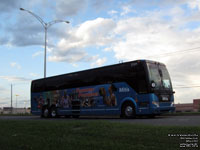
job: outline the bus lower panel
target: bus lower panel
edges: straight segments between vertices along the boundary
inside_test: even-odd
[[[158,108],[154,107],[156,108],[151,108],[147,107],[139,108],[137,112],[137,115],[149,115],[154,114],[152,115],[157,115],[165,113],[174,112],[175,111],[175,107],[170,107],[172,106],[168,107],[156,107]]]
[[[31,111],[31,114],[34,115],[41,115],[41,110],[37,111]]]
[[[152,109],[152,114],[162,114],[166,113],[173,112],[175,111],[175,107],[159,107],[161,108],[156,108]]]
[[[62,116],[69,115],[84,115],[82,116],[89,115],[95,115],[99,116],[108,115],[120,115],[120,110],[118,109],[82,109],[78,110],[66,109],[60,109],[56,112],[58,112],[58,115]],[[136,110],[136,115],[148,115],[152,114],[157,115],[165,113],[173,112],[175,111],[175,107],[161,107],[153,108],[145,107],[143,108],[138,108],[137,112]],[[31,113],[34,115],[41,115],[41,110],[37,110],[39,111],[32,111]]]
[[[76,110],[72,110],[68,109],[70,110],[58,110],[58,115],[64,116],[65,115],[84,115],[82,116],[87,115],[98,115],[96,116],[105,115],[120,115],[120,110],[118,109],[111,109],[113,110],[109,109],[82,109],[78,111],[79,110],[74,111]]]

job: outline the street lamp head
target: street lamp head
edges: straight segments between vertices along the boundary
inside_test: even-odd
[[[24,11],[25,9],[24,8],[20,8],[20,10]]]

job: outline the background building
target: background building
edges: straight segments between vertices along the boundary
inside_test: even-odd
[[[12,114],[10,113],[15,114],[25,114],[30,113],[30,109],[28,108],[12,108],[11,110],[11,107],[3,107],[3,109],[0,109],[0,113],[3,114]]]
[[[195,99],[194,98],[193,103],[178,104],[175,104],[176,110],[176,112],[200,112],[200,99]]]
[[[198,111],[200,112],[200,99],[194,99],[193,102],[193,108],[195,112],[199,112]]]

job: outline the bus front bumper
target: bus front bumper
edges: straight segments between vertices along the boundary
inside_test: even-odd
[[[175,111],[175,107],[173,106],[166,106],[164,107],[155,107],[151,109],[153,115],[154,114],[161,114],[165,113],[174,112]]]

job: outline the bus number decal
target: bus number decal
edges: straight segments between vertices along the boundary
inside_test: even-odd
[[[119,87],[119,92],[130,92],[130,89],[127,87],[121,87],[120,89]]]

